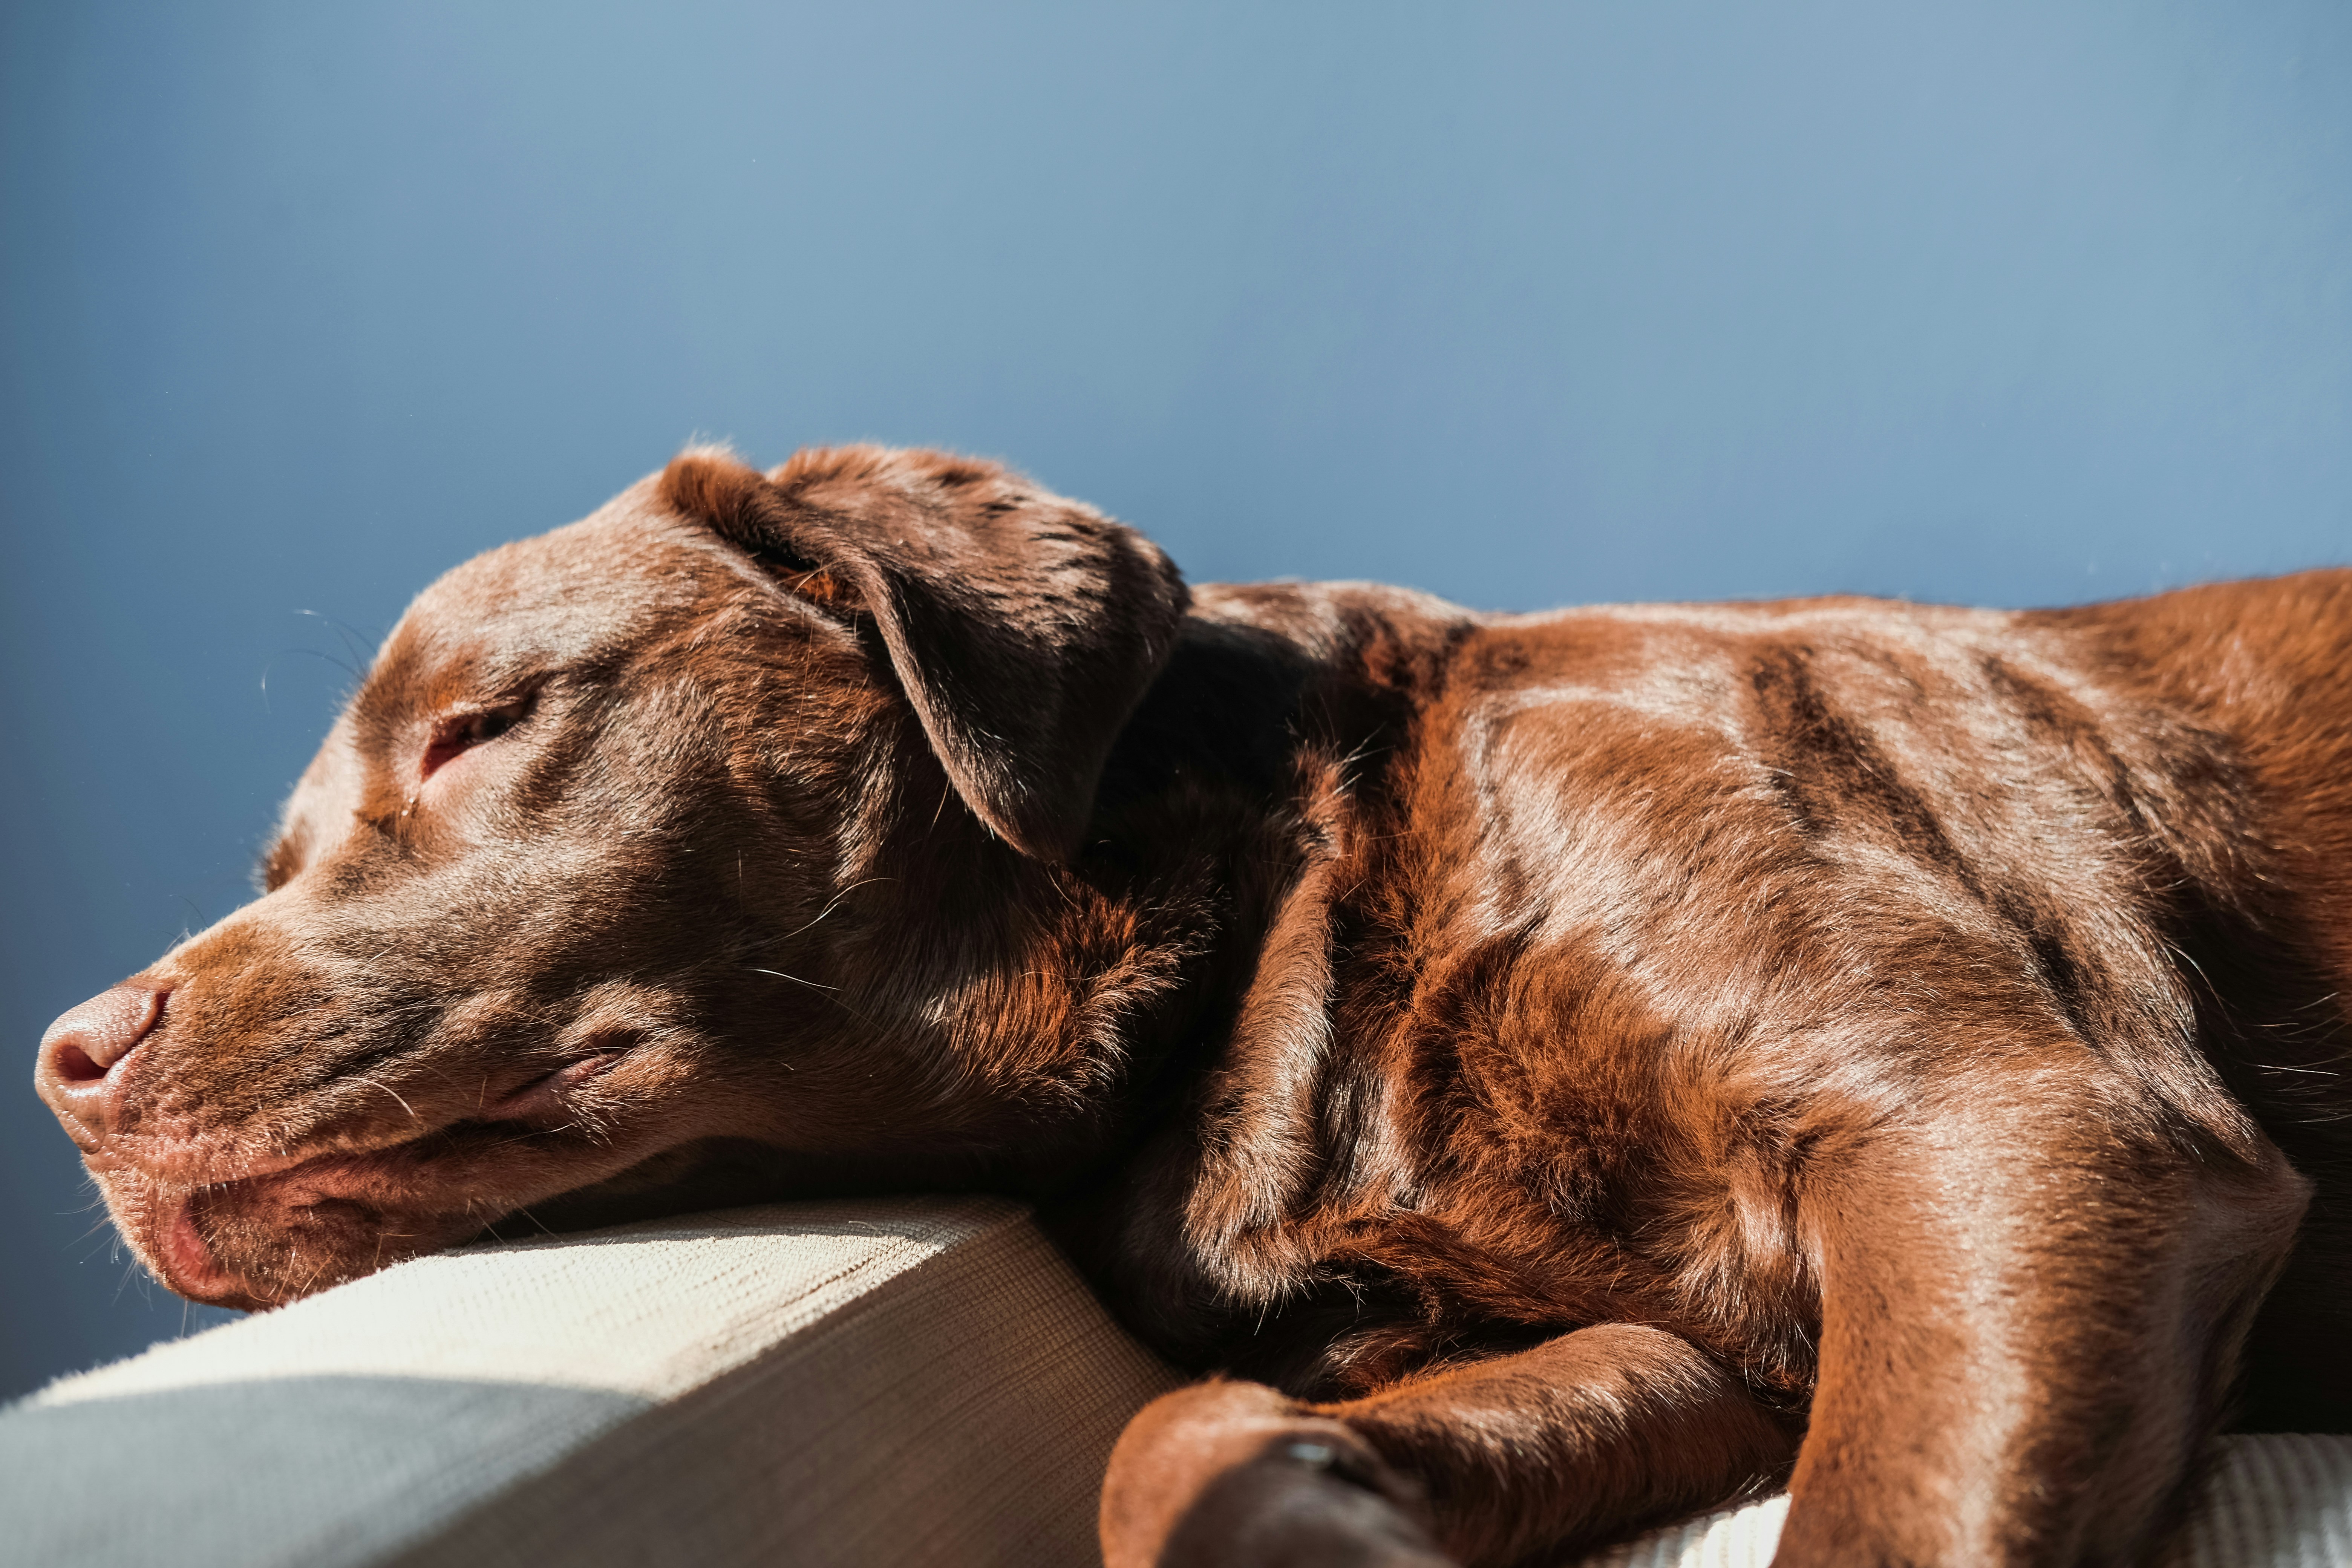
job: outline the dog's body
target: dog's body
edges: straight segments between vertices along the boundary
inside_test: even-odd
[[[40,1077],[142,1256],[189,1295],[260,1306],[466,1236],[523,1206],[551,1224],[779,1191],[981,1184],[1032,1194],[1125,1319],[1179,1363],[1233,1373],[1148,1409],[1113,1458],[1103,1522],[1114,1568],[1144,1563],[1517,1561],[1790,1478],[1782,1563],[2110,1563],[2145,1552],[2219,1425],[2342,1428],[2352,1394],[2352,573],[2316,574],[2069,611],[2006,615],[1854,601],[1489,616],[1363,584],[1184,589],[1139,538],[982,464],[859,449],[803,455],[772,476],[692,454],[587,522],[475,562],[419,600],[294,797],[263,899],[52,1028]]]

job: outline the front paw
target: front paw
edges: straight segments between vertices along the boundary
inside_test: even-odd
[[[1297,1568],[1450,1568],[1452,1561],[1440,1552],[1421,1521],[1371,1481],[1360,1467],[1334,1459],[1334,1450],[1323,1442],[1302,1440],[1276,1443],[1262,1455],[1221,1472],[1177,1520],[1156,1560],[1156,1568],[1224,1568],[1233,1565]]]
[[[1452,1561],[1438,1550],[1428,1530],[1417,1487],[1385,1464],[1359,1435],[1339,1422],[1300,1415],[1275,1391],[1249,1384],[1213,1383],[1167,1396],[1137,1416],[1115,1451],[1104,1489],[1102,1527],[1106,1568],[1448,1568]]]

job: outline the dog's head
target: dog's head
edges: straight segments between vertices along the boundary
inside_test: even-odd
[[[855,448],[806,452],[765,476],[719,452],[690,452],[581,523],[489,552],[436,583],[405,615],[289,801],[257,900],[58,1021],[42,1043],[36,1084],[83,1152],[123,1235],[172,1289],[205,1301],[263,1306],[466,1237],[525,1205],[657,1170],[728,1142],[927,1169],[1020,1113],[1002,1060],[944,1026],[940,993],[991,968],[1026,900],[1060,896],[1112,740],[1171,648],[1186,595],[1166,558],[1135,533],[992,465],[929,453]]]

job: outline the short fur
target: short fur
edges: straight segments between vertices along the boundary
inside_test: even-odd
[[[142,1258],[190,1297],[267,1307],[522,1215],[553,1226],[774,1194],[982,1186],[1030,1195],[1124,1320],[1177,1363],[1222,1375],[1147,1409],[1114,1456],[1102,1515],[1110,1563],[1527,1562],[1786,1480],[1795,1493],[1780,1563],[2119,1563],[2158,1542],[2210,1436],[2227,1423],[2341,1430],[2351,1409],[2352,572],[2323,572],[2057,612],[1988,613],[1852,599],[1489,616],[1372,584],[1184,585],[1139,535],[983,461],[862,447],[803,453],[770,475],[693,451],[585,521],[469,563],[419,598],[292,796],[260,899],[52,1027],[38,1077]]]

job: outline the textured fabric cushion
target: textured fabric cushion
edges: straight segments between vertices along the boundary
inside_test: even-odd
[[[2158,1568],[2340,1568],[2352,1563],[2352,1437],[2326,1436],[2264,1436],[2224,1437],[2183,1534]],[[1585,1560],[1580,1568],[1763,1568],[1771,1559],[1790,1500],[1782,1494],[1668,1528]]]
[[[977,1197],[773,1206],[436,1256],[57,1384],[0,1415],[0,1472],[9,1500],[0,1561],[49,1563],[212,1565],[433,1563],[1082,1563],[1095,1561],[1096,1490],[1111,1444],[1129,1414],[1175,1379],[1118,1331],[1016,1205]]]

